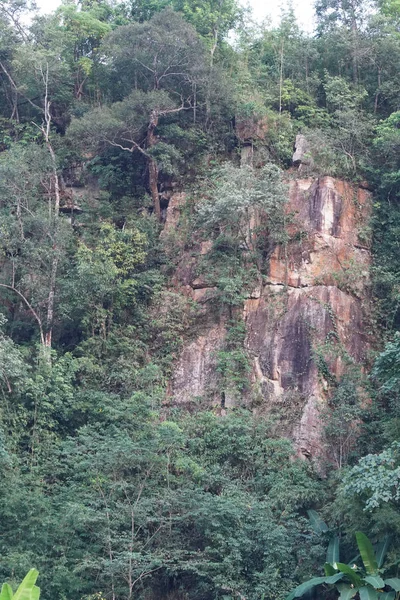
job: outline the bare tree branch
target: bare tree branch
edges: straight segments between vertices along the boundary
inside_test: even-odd
[[[45,340],[43,332],[42,321],[37,313],[24,295],[16,287],[12,286],[6,284],[0,283],[0,287],[8,289],[12,291],[18,295],[22,299],[37,322],[39,327],[41,339],[42,344],[45,345]]]

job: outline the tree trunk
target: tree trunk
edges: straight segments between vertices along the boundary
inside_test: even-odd
[[[161,213],[160,200],[158,188],[158,169],[156,161],[150,158],[148,163],[149,173],[149,185],[155,213],[160,221],[161,219]]]
[[[46,334],[45,337],[45,346],[50,349],[52,344],[52,334],[54,318],[54,305],[55,301],[56,279],[57,275],[58,261],[57,248],[55,247],[53,248],[54,254],[51,267],[51,275],[50,279],[49,292],[47,302]]]
[[[358,29],[357,25],[355,8],[352,2],[351,5],[351,25],[352,47],[352,56],[353,76],[353,80],[356,85],[358,82]]]
[[[158,188],[158,182],[159,170],[156,161],[151,156],[148,158],[149,180],[149,186],[154,208],[155,213],[160,221],[161,219],[161,213],[160,200]],[[148,150],[154,147],[157,141],[155,133],[155,128],[157,127],[159,119],[159,114],[155,109],[151,114],[147,132],[147,141],[146,145]]]
[[[284,52],[284,44],[283,39],[281,44],[280,61],[280,71],[279,92],[279,113],[281,116],[282,110],[282,99],[283,79],[283,72]]]
[[[47,303],[46,329],[45,342],[45,347],[51,349],[52,341],[52,334],[54,318],[54,311],[56,284],[59,258],[58,256],[57,241],[59,230],[60,194],[60,184],[57,169],[56,156],[49,138],[48,132],[47,132],[46,139],[47,145],[52,161],[54,193],[54,203],[52,219],[53,223],[53,230],[52,234],[54,242],[53,247],[53,255],[51,265],[51,270]]]
[[[378,67],[378,87],[375,96],[374,107],[374,111],[375,115],[377,113],[379,100],[381,83],[381,69],[382,68]]]

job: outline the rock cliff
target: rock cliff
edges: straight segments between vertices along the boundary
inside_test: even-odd
[[[327,177],[317,179],[295,179],[290,181],[287,214],[289,242],[276,248],[270,260],[269,273],[259,288],[254,290],[243,306],[246,331],[245,347],[251,366],[249,393],[241,400],[257,410],[279,410],[282,414],[282,428],[294,440],[299,456],[317,457],[324,453],[320,412],[329,400],[330,378],[340,379],[349,367],[359,366],[361,372],[366,361],[370,343],[368,294],[370,255],[368,239],[368,223],[371,205],[370,193],[366,189]],[[202,306],[200,324],[196,334],[185,342],[170,385],[170,402],[187,403],[203,400],[209,404],[222,405],[216,369],[216,353],[223,345],[226,332],[224,319],[213,313],[207,302],[202,303],[208,291],[199,279],[191,282],[184,269],[179,275],[180,285]],[[167,227],[174,227],[183,197],[179,196],[170,205]],[[222,404],[224,409],[238,401],[224,394]],[[200,251],[207,253],[207,246]]]

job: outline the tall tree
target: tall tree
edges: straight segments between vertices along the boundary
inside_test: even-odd
[[[372,6],[372,0],[317,0],[316,5],[316,11],[319,35],[329,32],[340,31],[344,42],[349,45],[351,55],[353,83],[357,83],[359,78],[359,59],[360,31]]]
[[[204,82],[204,47],[195,30],[176,13],[170,10],[155,15],[148,23],[127,25],[119,28],[110,35],[106,42],[114,75],[121,83],[119,91],[125,98],[109,107],[102,107],[88,113],[81,119],[75,119],[70,129],[70,133],[92,147],[102,142],[132,153],[138,152],[145,158],[148,169],[149,188],[155,212],[159,219],[161,215],[158,185],[160,168],[156,155],[160,141],[157,132],[161,119],[189,111],[199,110],[198,104]]]

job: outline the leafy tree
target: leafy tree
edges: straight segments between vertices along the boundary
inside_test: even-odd
[[[15,146],[2,155],[0,167],[2,174],[2,203],[1,226],[4,233],[3,251],[6,258],[3,264],[1,286],[3,293],[12,292],[14,300],[21,301],[38,328],[42,345],[47,347],[51,346],[54,317],[56,285],[62,258],[62,250],[68,242],[70,228],[67,221],[60,216],[59,193],[54,191],[54,165],[51,154],[33,143],[25,147]]]
[[[359,81],[360,30],[371,4],[370,0],[318,0],[316,3],[316,11],[318,22],[319,31],[329,30],[331,28],[338,28],[341,32],[345,42],[350,51],[352,67],[352,76],[354,84]]]
[[[364,510],[369,511],[381,507],[383,503],[392,503],[398,507],[400,496],[398,482],[400,476],[399,455],[399,443],[395,442],[390,447],[377,455],[370,454],[360,459],[357,465],[354,466],[344,479],[344,493],[348,495],[355,495],[361,498],[364,506]]]
[[[185,19],[195,27],[198,32],[206,41],[210,49],[211,57],[211,64],[213,63],[214,55],[219,43],[226,38],[228,34],[240,21],[243,14],[243,10],[236,0],[173,0],[173,5],[174,9],[182,13]]]
[[[380,382],[382,391],[395,394],[399,390],[400,376],[400,334],[396,333],[393,341],[387,343],[384,350],[377,357],[372,374]]]
[[[68,73],[69,87],[73,82],[73,95],[76,100],[80,101],[88,95],[95,95],[93,74],[98,70],[101,59],[99,52],[101,41],[111,29],[111,18],[112,12],[111,8],[107,3],[97,2],[90,3],[80,10],[78,4],[65,2],[53,14],[44,19],[36,20],[32,28],[36,39],[42,48],[49,48],[58,51],[58,56]]]
[[[83,314],[84,323],[93,336],[96,331],[103,337],[107,338],[107,331],[113,321],[113,312],[120,310],[127,304],[135,302],[137,283],[134,277],[135,270],[138,265],[142,265],[145,259],[145,236],[136,229],[130,229],[118,230],[110,224],[104,223],[99,229],[99,236],[95,247],[91,248],[82,241],[77,251],[76,279],[74,287],[75,302]]]
[[[337,385],[329,402],[329,406],[323,415],[324,419],[326,442],[329,449],[329,454],[333,459],[336,468],[341,469],[348,463],[352,455],[357,454],[356,446],[362,424],[362,409],[359,395],[360,385],[358,390],[357,385],[360,379],[360,374],[357,373],[352,376],[349,374],[345,375]]]
[[[376,159],[380,168],[379,174],[382,178],[380,185],[386,190],[397,192],[398,188],[399,165],[397,159],[397,150],[399,142],[399,132],[400,112],[395,112],[377,126],[377,134],[373,143],[376,150]]]
[[[157,129],[162,119],[189,110],[193,110],[197,99],[197,88],[202,82],[201,76],[203,49],[201,43],[193,28],[171,11],[165,11],[143,24],[134,24],[119,28],[107,40],[113,60],[114,67],[126,83],[124,94],[131,90],[134,82],[142,88],[133,91],[121,102],[108,107],[96,109],[73,123],[69,133],[77,139],[81,137],[92,145],[104,143],[116,146],[125,151],[140,152],[147,162],[149,177],[149,186],[156,216],[161,217],[160,199],[158,190],[160,163],[170,161],[180,157],[176,147],[158,140]]]

